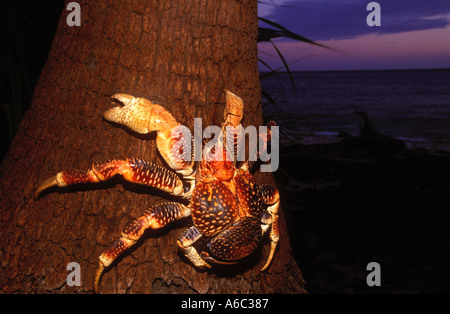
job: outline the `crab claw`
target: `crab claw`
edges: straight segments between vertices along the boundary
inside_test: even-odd
[[[112,108],[106,111],[103,116],[108,121],[117,123],[126,126],[132,130],[136,132],[141,134],[145,134],[149,133],[148,124],[148,119],[150,115],[150,106],[142,105],[139,103],[145,103],[139,99],[127,94],[116,94],[111,97],[111,99],[117,101],[123,105]]]
[[[114,122],[123,125],[136,132],[142,134],[147,134],[154,131],[157,131],[156,143],[159,151],[164,159],[171,168],[185,175],[189,174],[193,172],[193,159],[186,159],[184,153],[180,158],[180,151],[186,143],[191,144],[191,136],[185,136],[184,129],[176,120],[167,109],[145,98],[139,98],[126,94],[115,94],[110,98],[114,101],[123,104],[123,106],[118,106],[107,110],[104,114],[104,118],[108,121]]]
[[[128,104],[131,101],[135,98],[134,96],[127,94],[115,94],[111,96],[112,101],[113,100],[115,100],[123,104],[124,105]]]
[[[127,94],[115,94],[110,98],[114,101],[121,103],[124,106],[117,106],[106,111],[103,116],[108,121],[123,125],[136,132],[142,134],[146,134],[153,131],[170,130],[179,124],[177,122],[173,117],[166,109],[157,104],[152,103],[149,99],[135,97]]]

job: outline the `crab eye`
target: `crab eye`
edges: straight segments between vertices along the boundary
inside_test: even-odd
[[[189,183],[184,183],[184,188],[183,186],[184,190],[184,193],[188,193],[191,188],[191,184]]]

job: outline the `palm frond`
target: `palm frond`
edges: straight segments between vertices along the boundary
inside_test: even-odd
[[[258,17],[258,21],[259,20],[275,28],[259,27],[258,30],[258,42],[264,42],[271,41],[272,39],[281,37],[291,39],[302,42],[328,49],[335,50],[330,47],[313,41],[305,37],[295,33],[291,31],[279,24],[275,22],[262,17]]]

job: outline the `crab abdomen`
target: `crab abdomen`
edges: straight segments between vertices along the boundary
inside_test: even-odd
[[[191,199],[191,206],[192,210],[191,214],[193,222],[197,229],[205,236],[212,236],[220,232],[239,218],[238,213],[238,205],[235,198],[227,186],[220,181],[214,181],[207,183],[199,182],[196,186]]]
[[[213,239],[208,245],[209,250],[213,255],[221,260],[230,262],[239,260],[251,254],[259,245],[263,235],[261,225],[259,221],[252,217],[245,217],[236,222]]]

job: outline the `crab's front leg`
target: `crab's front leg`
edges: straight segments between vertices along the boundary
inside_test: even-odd
[[[99,256],[99,266],[96,273],[94,281],[94,289],[95,293],[99,293],[99,283],[104,270],[117,258],[140,239],[146,229],[157,229],[163,227],[172,222],[189,216],[191,212],[190,208],[179,203],[173,202],[167,202],[155,206],[146,211],[126,227],[119,238],[114,242]]]
[[[194,161],[192,157],[192,150],[191,146],[193,143],[190,133],[187,136],[183,131],[185,130],[176,120],[167,109],[147,99],[135,97],[127,94],[116,94],[112,96],[112,100],[123,105],[114,107],[108,110],[104,114],[104,118],[109,121],[123,125],[136,132],[142,134],[147,134],[151,132],[157,131],[156,145],[161,155],[167,163],[172,169],[185,176],[192,174]],[[179,152],[186,147],[191,148],[191,152]]]

